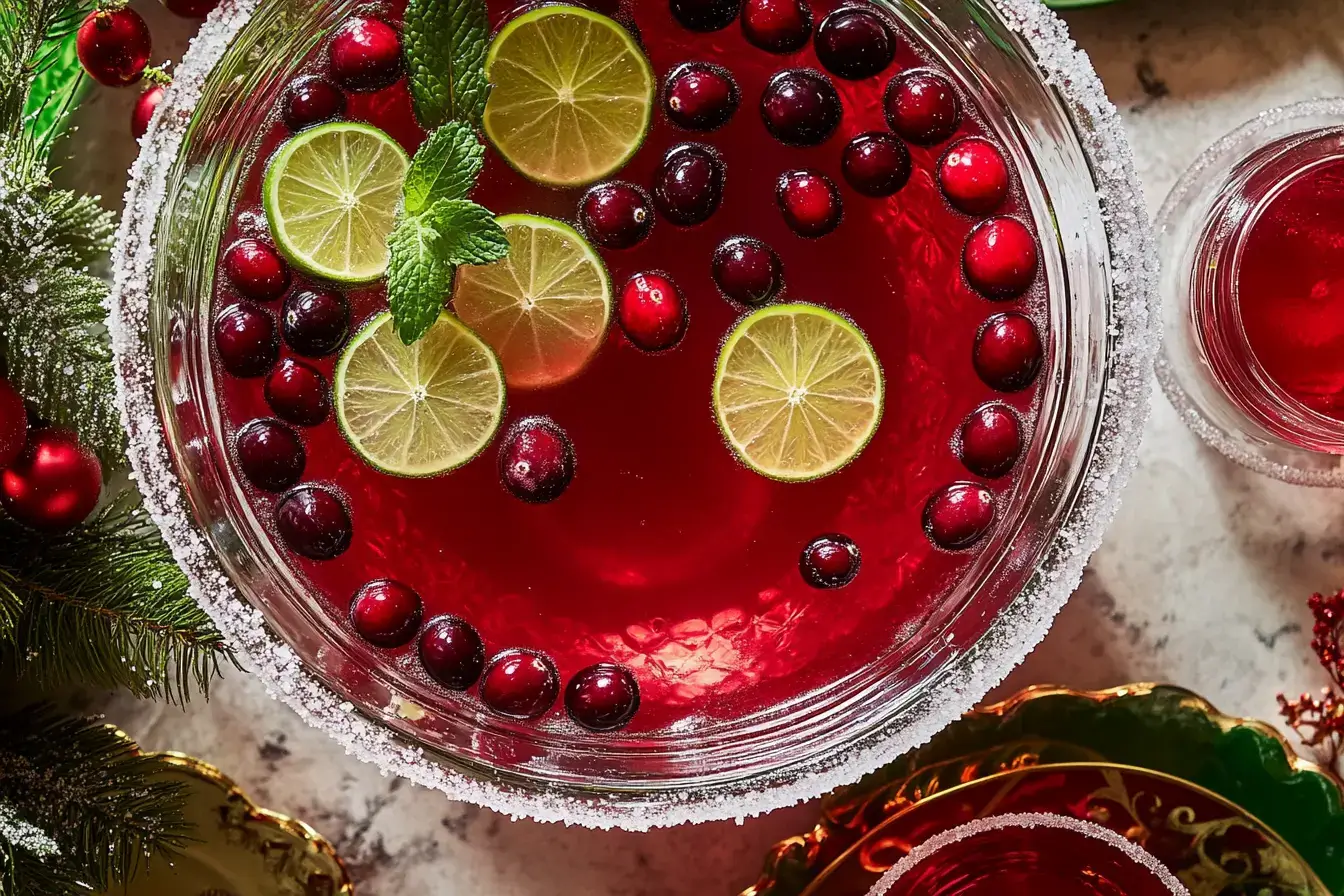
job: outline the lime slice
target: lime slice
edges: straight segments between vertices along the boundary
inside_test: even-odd
[[[448,472],[472,460],[489,444],[500,425],[505,403],[505,387],[499,362],[489,347],[452,315],[444,312],[422,339],[407,347],[398,336],[390,314],[380,314],[352,339],[336,366],[334,387],[337,416],[343,434],[364,460],[384,472],[403,477],[424,477]]]
[[[509,22],[496,36],[487,54],[486,75],[493,87],[484,112],[483,125],[488,138],[511,165],[531,180],[554,186],[580,186],[600,180],[623,166],[637,151],[649,129],[655,94],[655,77],[649,63],[628,32],[612,19],[579,7],[558,5],[537,8]]]
[[[270,228],[279,249],[295,267],[312,276],[343,283],[367,283],[382,278],[388,263],[387,238],[393,227],[410,159],[394,138],[376,128],[360,123],[336,122],[302,132],[283,144],[268,165],[263,186],[263,201]]]
[[[719,424],[734,451],[750,468],[774,480],[805,481],[825,476],[843,467],[865,447],[880,422],[883,406],[883,377],[876,357],[865,336],[852,323],[832,312],[811,304],[786,304],[763,308],[747,316],[736,326],[721,349],[713,391],[713,403]]]
[[[612,296],[609,276],[597,253],[575,229],[557,220],[527,215],[509,215],[497,219],[509,239],[509,256],[490,265],[460,267],[451,303],[457,315],[495,350],[502,362],[510,387],[537,388],[564,382],[579,373],[596,353],[605,338],[611,314]]]

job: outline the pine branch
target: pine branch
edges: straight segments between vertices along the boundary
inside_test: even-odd
[[[7,803],[0,802],[0,894],[27,894],[47,896],[82,896],[91,892],[88,887],[80,883],[67,863],[58,843],[39,828],[23,819],[17,810]]]
[[[87,0],[0,0],[0,132],[12,137],[18,135],[33,82],[38,73],[52,64],[52,47],[76,28],[91,5]]]

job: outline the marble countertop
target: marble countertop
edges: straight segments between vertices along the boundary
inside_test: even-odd
[[[1325,681],[1308,648],[1310,621],[1304,602],[1310,592],[1344,586],[1344,504],[1337,493],[1295,488],[1242,471],[1198,443],[1159,394],[1124,506],[1079,590],[1044,642],[999,690],[1002,694],[1039,681],[1098,688],[1135,680],[1167,680],[1193,688],[1229,712],[1274,718],[1276,692],[1315,688]],[[222,680],[209,703],[198,702],[186,710],[112,697],[102,709],[148,748],[181,750],[202,757],[229,772],[262,804],[305,819],[331,838],[350,865],[362,896],[420,893],[462,896],[734,894],[753,880],[766,846],[813,823],[816,807],[802,806],[753,820],[635,834],[594,831],[506,819],[379,774],[267,697],[258,681],[235,671]],[[1126,0],[1114,6],[1076,11],[1066,16],[1076,38],[1089,53],[1130,128],[1150,209],[1155,209],[1179,174],[1211,141],[1266,107],[1318,96],[1344,95],[1344,20],[1335,0]],[[99,147],[70,161],[65,177],[99,186],[115,206],[135,148],[126,131],[132,95],[103,90],[82,111],[80,145]],[[134,0],[152,22],[158,58],[178,58],[192,27],[167,15],[155,0]]]

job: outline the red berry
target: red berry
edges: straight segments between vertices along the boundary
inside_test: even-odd
[[[890,28],[881,16],[871,10],[846,6],[825,16],[817,29],[815,43],[818,59],[826,69],[845,79],[856,80],[879,74],[892,63],[895,53],[895,39]]]
[[[952,484],[931,497],[925,508],[923,520],[926,532],[935,545],[946,550],[955,551],[967,549],[979,541],[992,525],[994,517],[994,495],[987,487],[974,483],[962,482]]]
[[[287,547],[299,555],[314,560],[330,560],[342,554],[350,545],[352,534],[350,517],[342,501],[326,489],[306,485],[291,492],[280,502],[276,512],[276,530]]]
[[[166,93],[166,87],[161,84],[153,84],[140,95],[132,109],[131,126],[131,132],[134,139],[138,140],[145,136],[147,132],[155,111],[162,101]]]
[[[962,423],[958,438],[959,454],[966,467],[977,475],[989,478],[998,478],[1008,473],[1016,462],[1023,447],[1022,427],[1017,415],[1004,404],[992,403],[978,408]]]
[[[331,354],[340,348],[348,335],[350,316],[349,302],[340,294],[329,290],[313,289],[293,293],[285,301],[281,317],[282,332],[286,343],[295,351],[308,357],[319,358]]]
[[[359,16],[347,20],[335,33],[330,44],[331,73],[344,89],[354,92],[373,92],[389,87],[400,79],[403,70],[401,40],[396,28],[378,19]]]
[[[5,379],[0,379],[0,470],[7,468],[16,462],[27,444],[29,427],[26,407],[23,399],[16,389]]]
[[[703,63],[688,63],[674,69],[668,76],[665,92],[665,108],[670,121],[687,130],[708,131],[721,127],[731,119],[740,104],[740,94],[736,84],[726,69]]]
[[[605,248],[622,249],[631,248],[645,239],[651,230],[654,218],[647,195],[639,188],[624,182],[609,182],[596,185],[585,194],[580,204],[580,223],[586,233],[597,243]]]
[[[279,298],[289,288],[291,276],[289,267],[273,247],[257,239],[243,239],[234,243],[226,250],[223,260],[224,271],[233,284],[245,297],[264,302],[272,301]]]
[[[345,114],[347,106],[346,96],[335,84],[320,76],[307,76],[294,81],[288,88],[282,106],[284,121],[291,131],[297,131],[313,125],[339,118]]]
[[[163,0],[165,7],[176,15],[189,18],[204,18],[218,6],[220,0]]]
[[[465,691],[480,678],[485,662],[484,646],[481,637],[473,626],[456,616],[444,615],[431,620],[424,628],[419,643],[419,654],[422,666],[433,680],[449,690]]]
[[[921,145],[931,145],[942,142],[952,136],[960,125],[960,104],[954,88],[946,79],[935,73],[917,70],[905,73],[893,79],[888,86],[884,101],[886,116],[890,127],[906,140]]]
[[[760,104],[761,114],[770,133],[783,143],[793,146],[814,146],[825,142],[835,131],[841,121],[842,107],[839,96],[831,82],[824,76],[808,70],[795,69],[782,71],[773,77],[763,92]]]
[[[670,8],[673,15],[680,24],[689,30],[705,33],[720,30],[727,27],[738,16],[741,0],[670,0]]]
[[[331,406],[330,391],[324,375],[310,365],[292,358],[284,358],[267,379],[264,388],[265,397],[273,412],[282,419],[300,426],[316,426],[327,419]]]
[[[772,300],[783,287],[782,265],[778,256],[769,246],[759,240],[743,237],[734,237],[722,243],[715,252],[712,264],[713,277],[720,290],[730,300],[751,306],[762,305]]]
[[[804,548],[800,557],[800,571],[805,581],[814,588],[825,589],[839,588],[849,584],[858,574],[860,563],[860,552],[853,540],[845,536],[833,534],[818,537]]]
[[[385,648],[397,648],[409,642],[419,627],[423,613],[421,600],[418,594],[408,586],[391,579],[383,579],[370,582],[361,587],[355,596],[351,606],[351,623],[358,634],[369,643]]]
[[[902,140],[887,132],[874,132],[856,136],[845,148],[842,158],[842,173],[852,188],[864,195],[876,198],[889,196],[903,188],[908,181],[911,173],[911,158],[908,150]]]
[[[632,276],[622,289],[618,304],[618,320],[628,339],[639,348],[651,352],[662,351],[673,347],[680,341],[686,331],[687,317],[684,300],[675,284],[664,275],[653,273],[642,273]]]
[[[68,531],[86,519],[97,505],[102,489],[102,468],[94,453],[81,443],[74,431],[55,427],[33,429],[22,453],[0,476],[0,502],[14,519],[35,529],[50,532]]]
[[[257,487],[272,492],[282,492],[298,483],[305,467],[306,455],[302,441],[293,430],[276,420],[258,419],[249,423],[238,432],[235,444],[239,466],[247,480]]]
[[[272,366],[278,357],[279,347],[275,325],[270,315],[255,305],[240,303],[226,308],[216,320],[214,328],[214,341],[221,364],[227,372],[235,376],[245,378],[264,375]]]
[[[812,11],[806,0],[746,0],[741,17],[742,30],[746,39],[756,47],[775,53],[791,53],[800,49],[806,44],[812,28]]]
[[[139,80],[148,64],[152,51],[152,43],[150,31],[144,19],[134,10],[128,7],[118,9],[93,11],[84,19],[78,31],[76,42],[77,55],[85,71],[96,81],[107,86],[118,87],[130,85]]]
[[[1000,217],[988,220],[978,226],[968,238],[963,256],[965,274],[972,287],[987,297],[994,299],[1007,299],[1019,296],[1027,290],[1034,281],[1038,265],[1038,253],[1034,237],[1025,225],[1013,218]]]
[[[640,699],[638,685],[632,672],[625,667],[607,663],[601,663],[586,668],[575,674],[566,687],[565,704],[570,717],[581,726],[594,731],[610,731],[626,726],[638,710]]]
[[[518,719],[531,719],[544,714],[555,703],[560,687],[558,675],[552,662],[541,654],[515,649],[500,654],[491,662],[483,677],[480,687],[481,698],[488,707],[502,715]]]
[[[1008,167],[1001,152],[989,141],[979,137],[969,137],[954,144],[944,156],[939,167],[939,182],[944,194],[952,205],[962,212],[975,215],[988,214],[998,208],[1007,197],[1010,185]]]
[[[825,175],[808,171],[792,171],[781,176],[777,189],[777,200],[786,221],[793,230],[801,236],[812,238],[823,236],[833,231],[840,222],[842,211],[842,203],[838,189]]]
[[[521,500],[534,504],[547,503],[556,499],[567,489],[574,476],[576,462],[572,444],[564,430],[548,417],[537,416],[522,419],[511,427],[502,441],[499,457],[499,469],[501,480],[508,491]]]
[[[1043,362],[1043,349],[1037,329],[1030,319],[1020,313],[1011,312],[993,315],[982,327],[977,337],[973,352],[973,364],[979,376],[986,384],[1000,392],[1017,392],[1029,387],[1038,374]]]
[[[660,213],[674,224],[689,226],[701,223],[716,213],[722,199],[724,179],[724,169],[718,158],[708,147],[698,144],[682,144],[672,148],[665,157],[655,177],[654,201]]]

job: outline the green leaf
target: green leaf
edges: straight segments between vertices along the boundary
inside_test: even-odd
[[[469,200],[440,200],[432,205],[425,215],[438,235],[436,251],[454,265],[479,265],[488,264],[506,256],[510,248],[506,235],[489,210]]]
[[[455,121],[447,123],[430,134],[413,159],[404,185],[405,209],[408,214],[418,214],[439,200],[457,200],[466,198],[474,186],[484,162],[484,148],[470,125]]]
[[[427,216],[412,216],[399,221],[389,238],[390,257],[387,289],[389,305],[399,336],[408,346],[422,337],[437,319],[451,290],[455,269],[439,246],[439,233]]]
[[[410,0],[405,12],[403,37],[410,77],[410,86],[417,116],[422,127],[431,130],[453,120],[475,123],[482,117],[489,88],[484,72],[489,32],[485,0]]]

